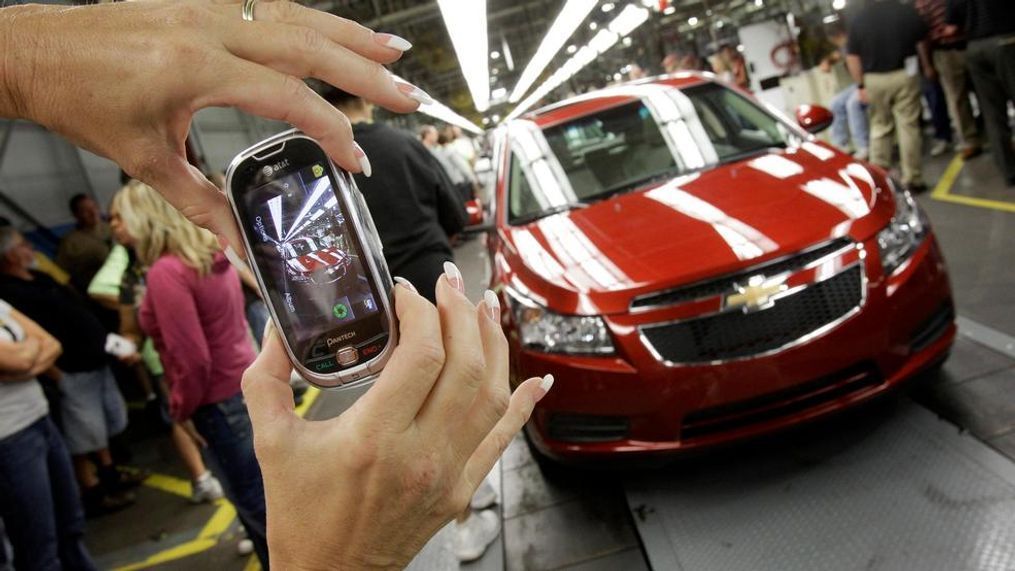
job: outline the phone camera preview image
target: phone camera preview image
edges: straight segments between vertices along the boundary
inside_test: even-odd
[[[321,165],[312,165],[307,168],[285,173],[245,194],[244,201],[251,228],[251,247],[273,305],[295,355],[309,371],[326,374],[350,367],[367,360],[383,348],[387,340],[387,323],[379,305],[378,292],[356,237],[356,231],[334,189],[332,180]]]

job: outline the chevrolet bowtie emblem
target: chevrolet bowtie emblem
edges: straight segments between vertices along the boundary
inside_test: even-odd
[[[784,283],[786,278],[767,279],[763,276],[759,275],[749,278],[747,285],[735,284],[736,292],[725,297],[724,302],[724,308],[741,308],[746,313],[769,308],[774,305],[773,297],[782,292],[787,290],[788,286]]]

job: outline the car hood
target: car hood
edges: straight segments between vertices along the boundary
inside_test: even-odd
[[[838,237],[849,236],[861,242],[888,223],[895,207],[883,172],[820,143],[808,143],[796,148],[778,151],[672,180],[521,226],[505,228],[512,285],[558,312],[584,314],[626,312],[631,297],[740,270]]]

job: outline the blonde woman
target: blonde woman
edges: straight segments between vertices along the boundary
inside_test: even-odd
[[[242,373],[256,358],[244,315],[244,301],[238,274],[225,258],[214,235],[190,222],[149,186],[132,180],[113,198],[110,223],[115,234],[133,248],[141,264],[147,267],[145,296],[139,311],[140,326],[153,340],[161,356],[170,393],[170,413],[210,455],[212,467],[224,485],[227,497],[234,503],[264,568],[268,567],[263,483],[254,453],[250,422],[240,387]]]

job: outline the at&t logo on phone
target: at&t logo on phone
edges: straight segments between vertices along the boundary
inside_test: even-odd
[[[271,176],[277,173],[281,170],[286,168],[290,166],[290,159],[286,159],[272,165],[267,165],[262,168],[262,173],[266,176]]]

